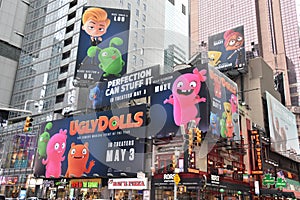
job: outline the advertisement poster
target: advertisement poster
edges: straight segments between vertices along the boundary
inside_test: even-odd
[[[129,176],[137,172],[144,170],[144,162],[145,130],[146,108],[145,104],[133,107],[114,110],[85,115],[67,118],[50,122],[44,123],[41,130],[38,141],[38,145],[34,168],[34,175],[37,177],[55,178],[62,177],[80,177],[84,176],[91,177],[95,175],[107,177],[109,173],[119,177],[121,173],[125,173]]]
[[[89,89],[88,103],[87,107],[95,109],[110,105],[116,103],[127,101],[131,99],[135,99],[151,95],[151,88],[152,82],[155,77],[159,76],[159,65],[140,70],[129,74],[125,74],[118,78],[104,82],[99,82],[93,85]]]
[[[209,62],[210,66],[214,67],[219,70],[223,72],[236,70],[243,71],[246,66],[245,48],[244,27],[240,25],[240,27],[235,28],[213,35],[208,38],[208,54]]]
[[[163,138],[171,136],[181,136],[180,128],[181,124],[186,129],[191,121],[195,122],[197,127],[208,136],[219,139],[221,137],[230,140],[240,140],[237,96],[237,88],[236,84],[219,71],[212,67],[208,66],[200,66],[196,68],[192,67],[161,76],[160,78],[153,81],[153,94],[151,100],[151,106],[160,105],[167,115],[162,115],[162,111],[155,113],[151,113],[151,121],[155,120],[158,124],[161,121],[165,121],[163,128],[157,133],[156,138]]]
[[[289,157],[289,153],[300,154],[299,143],[295,115],[291,112],[276,99],[269,93],[267,91],[266,94],[268,113],[269,124],[271,143],[271,149],[282,155]]]
[[[101,81],[111,80],[126,73],[127,69],[127,62],[128,44],[130,21],[130,10],[124,10],[108,8],[92,7],[84,7],[81,22],[81,26],[77,56],[76,65],[75,84],[73,85],[80,87],[87,87],[96,82]]]

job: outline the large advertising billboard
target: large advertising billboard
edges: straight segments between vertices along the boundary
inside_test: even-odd
[[[151,113],[151,122],[158,123],[165,121],[164,125],[161,130],[157,132],[156,137],[161,138],[169,137],[171,135],[181,135],[179,126],[183,125],[186,129],[191,121],[195,122],[197,127],[203,132],[207,133],[206,135],[216,139],[223,138],[239,141],[240,139],[239,123],[237,97],[237,85],[223,74],[214,68],[206,65],[207,66],[192,67],[161,76],[157,79],[153,81],[153,93],[151,97],[151,106],[160,105],[160,112],[155,113]]]
[[[111,80],[124,74],[127,70],[127,62],[128,44],[130,21],[130,11],[128,10],[115,9],[111,8],[89,7],[84,7],[81,23],[81,28],[80,32],[76,64],[75,86],[86,87],[98,81]]]
[[[224,31],[224,32],[213,35],[208,38],[208,52],[209,64],[219,70],[223,72],[228,71],[232,71],[236,70],[241,71],[245,71],[246,66],[245,47],[244,26],[239,27],[235,28]]]
[[[89,93],[87,107],[95,109],[121,102],[128,101],[132,99],[135,99],[151,95],[151,88],[152,82],[155,77],[159,76],[159,65],[154,66],[127,74],[124,74],[123,76],[104,82],[99,82],[93,85],[89,89]]]
[[[282,155],[287,156],[291,155],[291,153],[300,154],[299,143],[295,115],[284,106],[268,92],[266,92],[267,105],[268,113],[269,124],[271,144],[271,149]]]
[[[120,173],[127,173],[131,175],[139,171],[144,171],[144,162],[145,130],[146,108],[145,104],[133,107],[114,110],[85,115],[61,119],[50,122],[44,123],[41,128],[41,133],[39,134],[38,145],[34,167],[34,175],[37,177],[56,178],[61,177],[80,177],[84,176],[91,177],[95,175],[105,177],[109,174],[120,176]]]

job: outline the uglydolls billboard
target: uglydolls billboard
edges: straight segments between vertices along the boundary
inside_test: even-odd
[[[81,26],[76,64],[75,86],[86,87],[98,81],[109,80],[119,77],[127,72],[127,60],[128,44],[130,20],[130,10],[124,10],[108,8],[92,7],[84,7],[81,22]]]
[[[300,154],[298,135],[295,115],[284,106],[267,91],[266,94],[268,113],[269,124],[271,143],[271,149],[284,156],[289,156],[289,152],[291,153]]]
[[[95,109],[121,102],[127,101],[127,102],[131,99],[135,99],[151,95],[151,88],[152,82],[155,77],[159,76],[159,66],[157,65],[131,73],[122,75],[123,76],[104,82],[99,82],[93,85],[89,89],[89,93],[87,107]]]
[[[208,40],[208,51],[209,65],[223,72],[225,71],[238,70],[242,69],[246,67],[245,48],[244,28],[245,27],[241,26],[236,28],[230,29],[226,31],[209,37]]]
[[[181,124],[186,129],[191,121],[195,122],[197,127],[208,136],[219,139],[221,137],[230,140],[239,140],[239,128],[237,102],[237,88],[236,84],[220,72],[214,68],[203,65],[205,66],[192,67],[161,76],[157,79],[153,81],[153,94],[151,100],[151,107],[157,105],[161,106],[160,112],[155,113],[151,113],[151,122],[155,121],[158,123],[165,120],[165,124],[161,130],[157,132],[156,137],[160,138],[169,137],[170,135],[181,136],[180,128]]]
[[[62,177],[78,177],[85,176],[92,177],[94,173],[105,177],[109,173],[119,176],[122,171],[129,174],[144,170],[144,149],[146,105],[141,105],[136,107],[126,108],[67,118],[50,122],[44,123],[41,128],[41,132],[39,135],[38,144],[34,167],[34,175],[37,177],[55,178]]]

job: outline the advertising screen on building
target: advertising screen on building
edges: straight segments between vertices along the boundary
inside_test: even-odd
[[[159,138],[169,137],[171,135],[180,135],[181,133],[179,128],[182,124],[186,129],[190,121],[195,121],[197,126],[202,132],[206,132],[212,137],[217,139],[221,137],[230,140],[240,140],[239,123],[237,97],[237,88],[236,84],[219,71],[212,67],[208,66],[200,66],[196,68],[192,67],[161,76],[160,78],[153,81],[153,94],[151,97],[151,107],[158,106],[160,107],[159,112],[155,113],[151,112],[151,124],[154,120],[154,123],[160,124],[164,122],[160,131],[155,135]]]
[[[291,112],[276,99],[270,94],[271,93],[266,92],[267,105],[268,113],[269,124],[271,144],[271,149],[282,155],[289,157],[294,156],[300,154],[299,143],[295,115]]]
[[[228,71],[232,71],[236,70],[241,71],[245,71],[244,69],[246,66],[245,49],[244,26],[239,27],[235,28],[213,35],[208,38],[208,50],[209,64],[219,70],[223,72]]]
[[[92,7],[84,7],[81,22],[81,27],[77,54],[75,79],[74,86],[86,87],[98,81],[109,80],[119,77],[127,72],[127,62],[128,44],[130,21],[130,10],[124,10],[108,8]]]
[[[37,150],[34,166],[34,175],[37,177],[56,178],[61,177],[80,177],[84,176],[91,177],[95,174],[106,177],[110,174],[120,177],[120,173],[135,173],[139,171],[144,171],[144,151],[146,108],[145,104],[134,107],[108,111],[86,115],[67,118],[50,122],[44,123],[41,128],[38,141]]]
[[[159,76],[159,66],[157,65],[131,73],[122,75],[123,76],[104,82],[99,82],[93,85],[89,89],[88,103],[87,107],[95,109],[105,106],[111,105],[117,103],[127,101],[127,102],[131,99],[135,99],[151,95],[151,84],[155,77]]]

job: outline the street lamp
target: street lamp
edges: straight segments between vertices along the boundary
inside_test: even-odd
[[[223,193],[226,191],[222,188],[219,190],[221,194],[221,200],[223,200]]]

